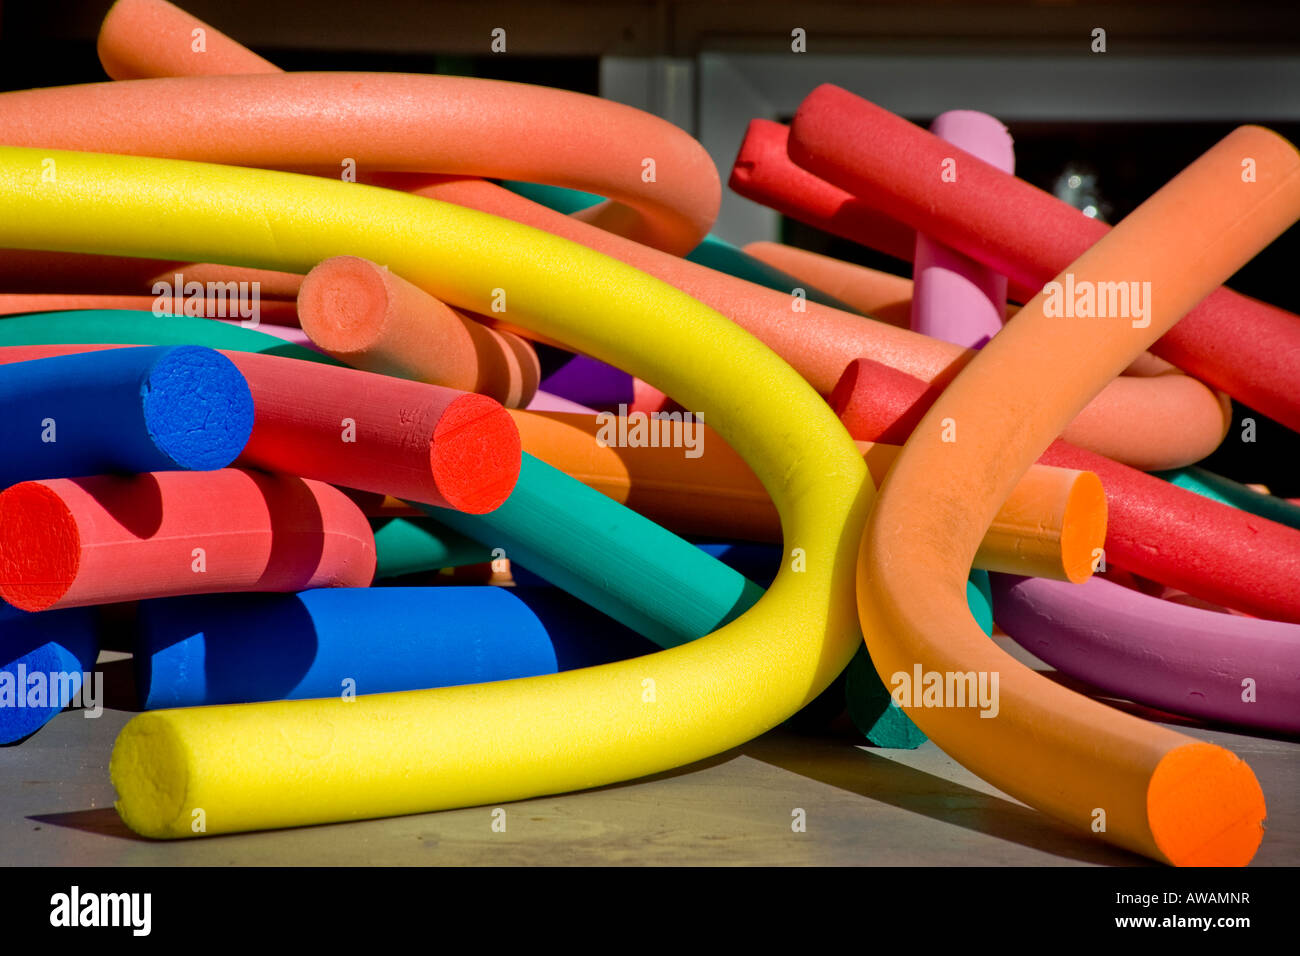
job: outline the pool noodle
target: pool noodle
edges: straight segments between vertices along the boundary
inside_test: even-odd
[[[813,303],[804,303],[808,312],[800,323],[790,323],[792,297],[702,267],[538,205],[477,178],[407,177],[383,183],[422,196],[460,204],[524,223],[585,244],[669,282],[747,328],[788,361],[822,393],[828,395],[847,363],[860,355],[872,355],[912,373],[932,379],[965,359],[959,351],[931,352],[942,343],[892,330]],[[1181,466],[1202,458],[1217,446],[1226,429],[1217,400],[1198,383],[1168,378],[1146,383],[1112,385],[1066,432],[1067,437],[1086,447],[1141,467],[1164,468]],[[1117,419],[1131,425],[1134,408],[1173,425],[1162,432],[1113,427]],[[131,45],[130,18],[119,15],[119,29],[100,43]],[[131,0],[133,6],[145,10],[151,0]],[[248,69],[260,69],[258,59],[249,58]],[[911,256],[912,242],[909,231],[905,257]],[[242,124],[237,140],[249,137]],[[509,326],[512,331],[528,333],[523,327]]]
[[[882,679],[916,665],[937,673],[1000,672],[1000,710],[991,721],[969,707],[912,707],[908,715],[947,753],[1000,790],[1089,834],[1097,807],[1106,813],[1105,840],[1158,860],[1181,865],[1245,865],[1263,837],[1264,797],[1249,767],[1229,751],[1121,713],[1056,686],[1002,652],[972,623],[965,602],[965,576],[981,534],[1014,482],[1086,401],[1203,296],[1300,217],[1300,154],[1283,138],[1255,126],[1233,131],[1166,185],[1069,267],[1077,281],[1107,281],[1136,274],[1158,291],[1149,328],[1135,328],[1128,322],[1082,324],[1047,317],[1038,296],[980,353],[932,407],[899,457],[866,526],[858,568],[859,610],[869,649]],[[1243,185],[1238,176],[1241,155],[1259,157],[1260,183]],[[939,425],[944,417],[968,424],[962,441],[942,442]]]
[[[33,734],[62,711],[82,688],[85,673],[92,673],[100,650],[94,613],[86,609],[76,609],[35,616],[0,602],[0,745],[13,744]],[[29,678],[38,673],[45,676],[44,706],[40,704]],[[50,674],[59,675],[56,681],[49,681]]]
[[[1179,470],[1157,473],[1158,477],[1180,488],[1300,531],[1300,507],[1286,499],[1268,494],[1262,494],[1247,486],[1213,473],[1203,468],[1193,466]]]
[[[1076,210],[1068,204],[964,152],[871,103],[833,85],[821,85],[803,101],[791,125],[789,156],[797,164],[849,191],[879,211],[927,233],[1031,289],[1038,289],[1108,232],[1111,227]],[[1300,429],[1300,400],[1293,385],[1300,377],[1300,322],[1294,314],[1216,286],[1151,347],[1152,352],[1292,429]],[[939,171],[944,158],[960,157],[956,183],[940,182]],[[1260,183],[1243,181],[1243,157],[1238,158],[1237,181],[1256,188]]]
[[[478,542],[448,529],[434,527],[428,522],[415,522],[397,516],[384,522],[374,533],[377,560],[375,576],[376,580],[451,567],[488,562],[492,560],[492,552]]]
[[[1159,479],[1057,440],[1039,457],[1039,463],[1091,472],[1100,477],[1108,503],[1105,561],[1228,607],[1237,607],[1260,616],[1294,620],[1300,612],[1300,599],[1292,583],[1300,572],[1300,532],[1196,496]],[[938,396],[934,388],[867,359],[851,365],[831,403],[854,438],[904,443]]]
[[[58,198],[19,186],[22,176],[50,151],[0,147],[0,242],[125,253],[298,270],[344,250],[381,262],[450,305],[487,311],[495,275],[511,274],[513,321],[536,326],[573,347],[645,378],[691,407],[715,416],[721,435],[748,459],[773,496],[806,560],[805,572],[784,569],[771,590],[741,619],[702,640],[630,663],[490,685],[361,697],[356,705],[333,701],[289,702],[153,712],[136,718],[120,735],[111,767],[121,812],[132,827],[154,836],[190,836],[189,807],[205,806],[211,833],[429,810],[590,786],[655,772],[729,748],[778,723],[818,694],[849,661],[858,639],[846,562],[872,497],[865,466],[843,428],[808,385],[761,344],[716,313],[638,271],[563,240],[482,214],[393,192],[283,173],[130,157],[55,152],[61,175]],[[584,277],[581,286],[559,285],[541,262],[559,262]],[[408,725],[402,737],[377,731],[369,717]],[[659,689],[653,709],[642,702],[646,677]],[[281,729],[277,743],[258,736],[269,720]],[[439,739],[436,763],[415,739]],[[739,401],[745,385],[761,377],[766,388]],[[329,743],[308,761],[304,755],[328,731]],[[605,321],[611,308],[623,315],[615,331]],[[223,741],[241,740],[237,756]],[[256,208],[257,230],[245,225]],[[183,189],[184,203],[167,199]]]
[[[844,696],[848,715],[852,723],[873,746],[901,749],[916,749],[928,739],[897,704],[877,673],[866,644],[858,649],[845,674]],[[974,619],[981,629],[991,637],[993,628],[992,597],[988,573],[973,569],[966,583],[967,604]]]
[[[178,471],[21,482],[0,492],[0,598],[24,610],[33,611],[178,595],[247,590],[297,590],[311,587],[368,586],[376,568],[373,535],[363,514],[341,492],[322,482],[229,469],[208,472]]]
[[[508,494],[518,474],[519,439],[516,427],[502,406],[487,397],[345,368],[251,352],[222,352],[247,380],[255,413],[251,433],[237,461],[238,465],[298,475],[362,490],[389,493],[478,513],[495,508]],[[0,348],[0,361],[60,351],[59,345]],[[92,348],[84,345],[67,345],[68,351]]]
[[[0,315],[56,311],[108,309],[125,309],[152,312],[159,300],[156,296],[87,294],[40,294],[0,294]],[[295,326],[298,322],[295,303],[259,298],[259,321],[272,326]],[[215,300],[205,300],[204,318],[217,318],[219,310]]]
[[[430,588],[340,588],[309,590],[294,594],[196,596],[142,602],[139,609],[139,638],[135,650],[136,683],[142,709],[263,701],[336,697],[488,682],[557,672],[556,656],[545,628],[527,606],[506,589],[490,587],[438,587]]]
[[[738,194],[815,228],[846,238],[910,263],[915,252],[915,231],[891,218],[882,215],[850,193],[810,173],[791,162],[787,154],[788,127],[770,120],[754,119],[748,125],[728,180],[729,187]]]
[[[815,287],[802,282],[779,268],[750,255],[736,246],[711,234],[704,237],[699,244],[684,257],[689,261],[752,283],[787,293],[798,287],[803,288],[808,299],[841,311],[854,312],[855,308]],[[553,186],[515,181],[501,183],[509,191],[566,215],[588,208],[602,201],[602,197],[592,194]]]
[[[693,422],[700,457],[688,458],[681,447],[617,447],[604,443],[626,426],[617,419],[598,416],[512,412],[526,451],[678,534],[737,538],[765,542],[781,542],[780,520],[765,490],[742,459],[708,426]],[[1105,535],[1105,498],[1099,481],[1083,469],[1059,470],[1034,465],[1001,507],[975,558],[976,567],[1069,580],[1084,580],[1092,566],[1094,549],[1102,546]],[[875,482],[882,483],[897,454],[897,446],[863,443],[860,447]]]
[[[910,327],[915,331],[964,346],[979,348],[1001,330],[1006,307],[1007,277],[979,264],[935,238],[918,230],[913,267],[914,287]],[[954,110],[940,114],[930,126],[934,135],[963,149],[1007,173],[1014,173],[1014,151],[1011,138],[1005,127],[993,117],[976,111]]]
[[[1024,648],[1063,673],[1086,681],[1107,693],[1176,714],[1276,732],[1300,735],[1300,625],[1237,617],[1162,600],[1096,578],[1080,586],[1059,586],[1054,582],[994,574],[995,609],[999,625]]]
[[[511,333],[492,330],[461,315],[385,268],[350,255],[322,261],[305,277],[298,295],[298,312],[303,331],[327,353],[355,368],[486,395],[509,407],[524,407],[538,388],[540,369],[534,347]]]
[[[0,382],[0,403],[6,410],[0,425],[0,487],[35,478],[172,469],[217,469],[228,465],[244,448],[253,427],[253,404],[246,381],[229,360],[211,349],[189,346],[162,346],[47,358],[11,365]]]
[[[386,73],[317,72],[164,77],[0,93],[0,136],[6,145],[149,155],[340,175],[345,156],[363,170],[524,179],[589,189],[612,198],[600,218],[629,235],[674,253],[688,253],[710,229],[720,204],[721,185],[710,157],[692,137],[661,118],[609,100],[554,88],[465,77]],[[189,124],[158,123],[156,115],[160,101],[177,115],[203,115],[201,131]],[[654,179],[643,179],[644,158],[654,159]]]

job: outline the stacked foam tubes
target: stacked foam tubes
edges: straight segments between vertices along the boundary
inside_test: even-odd
[[[486,396],[359,371],[261,354],[231,351],[214,357],[237,372],[246,395],[245,415],[253,419],[238,464],[311,478],[364,491],[389,493],[421,502],[476,513],[493,510],[508,496],[518,476],[521,451],[518,430],[504,407]],[[38,355],[83,352],[94,346],[73,345],[0,348],[0,361],[13,362]],[[108,349],[42,360],[88,364],[113,361],[141,350]]]
[[[526,451],[678,533],[773,542],[781,541],[779,518],[765,490],[742,459],[713,431],[699,422],[659,422],[656,427],[695,432],[686,448],[670,443],[628,447],[615,436],[630,434],[628,420],[602,416],[513,412]],[[975,558],[975,567],[1064,580],[1083,580],[1104,537],[1106,507],[1100,482],[1086,470],[1033,466],[1000,508]],[[864,442],[859,446],[875,481],[882,483],[899,451],[897,446]]]
[[[499,174],[500,158],[487,153],[490,131],[466,128],[452,157],[420,139],[432,118],[395,113],[395,104],[414,94],[425,110],[435,87],[460,96],[482,96],[479,109],[458,111],[451,123],[498,108],[544,126],[567,108],[558,91],[542,91],[533,108],[497,102],[503,92],[482,81],[463,88],[454,82],[426,84],[422,94],[412,86],[416,79],[436,81],[438,77],[368,80],[361,91],[352,88],[348,74],[216,77],[145,81],[0,95],[0,120],[8,123],[10,142],[40,141],[41,146],[118,151],[258,164],[289,156],[297,167],[321,158],[321,142],[331,142],[330,163],[345,143],[350,155],[372,155],[382,143],[391,150],[376,162],[391,169],[405,163],[428,166],[445,158],[439,173]],[[867,354],[928,380],[949,373],[969,357],[957,348],[808,301],[795,323],[791,322],[792,296],[730,277],[553,211],[481,180],[440,176],[407,186],[415,194],[459,204],[516,220],[593,247],[666,281],[725,314],[773,348],[823,394],[829,393],[847,362]],[[1143,468],[1180,467],[1213,451],[1224,433],[1223,413],[1215,396],[1198,383],[1177,375],[1147,380],[1123,380],[1109,387],[1066,432],[1078,444]],[[205,108],[214,135],[201,143],[177,139],[139,122],[135,103],[161,92]],[[1133,440],[1121,425],[1138,409],[1173,424],[1157,442]],[[706,161],[657,126],[644,136],[667,136],[664,152],[687,165]],[[679,222],[681,194],[653,193],[654,209],[663,221]],[[620,180],[591,190],[630,201],[645,201],[650,193]],[[266,121],[259,137],[250,137],[242,119],[254,104]],[[368,120],[349,125],[349,114],[369,110],[385,120],[377,131]],[[307,142],[301,134],[305,122],[323,132]],[[497,276],[487,288],[508,286]],[[615,110],[621,124],[636,122]],[[490,314],[486,298],[476,311]],[[92,111],[98,120],[92,125],[83,120]],[[366,140],[355,140],[360,128],[366,128]],[[438,109],[452,109],[455,95]],[[510,321],[511,331],[530,331]],[[320,102],[334,104],[322,115]],[[567,152],[584,153],[580,143]],[[17,132],[30,127],[31,139]],[[232,136],[218,135],[228,125]],[[519,136],[505,152],[517,149]]]

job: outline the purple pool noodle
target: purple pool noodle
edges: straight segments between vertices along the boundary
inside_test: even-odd
[[[632,377],[628,373],[586,355],[576,355],[540,382],[540,388],[550,393],[579,404],[597,408],[615,408],[621,404],[630,405],[634,398],[634,386]]]
[[[1229,615],[1154,598],[1095,577],[1081,585],[993,573],[994,612],[997,623],[1026,650],[1067,675],[1086,681],[1107,693],[1180,715],[1293,734],[1300,733],[1300,625]]]
[[[1006,277],[937,241],[918,232],[916,239],[913,274],[914,280],[911,319],[912,330],[964,346],[979,348],[1001,329],[1005,310],[1007,287]],[[962,150],[1011,174],[1014,170],[1014,154],[1011,137],[1000,121],[982,112],[955,110],[941,114],[931,125],[931,132]],[[954,152],[952,167],[934,170],[935,177],[950,175],[955,179],[946,182],[949,189],[961,189],[961,152]]]
[[[539,389],[527,406],[527,411],[548,412],[560,412],[594,414],[596,410],[560,396]]]

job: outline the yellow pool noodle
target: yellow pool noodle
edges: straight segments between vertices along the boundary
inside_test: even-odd
[[[501,802],[613,783],[688,764],[745,742],[779,723],[815,697],[848,662],[861,640],[855,609],[854,570],[857,547],[874,491],[863,461],[845,429],[807,383],[758,340],[716,312],[666,284],[578,244],[476,211],[387,190],[293,174],[169,160],[0,146],[0,246],[225,263],[302,273],[331,256],[355,255],[380,263],[447,303],[489,315],[503,298],[508,319],[644,378],[705,416],[750,465],[774,500],[785,532],[786,560],[769,592],[747,614],[705,638],[642,658],[568,673],[489,684],[338,699],[233,705],[149,712],[133,718],[118,736],[109,768],[125,823],[143,836],[169,838],[341,821]]]

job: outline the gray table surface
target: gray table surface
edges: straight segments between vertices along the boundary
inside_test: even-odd
[[[491,807],[289,830],[163,842],[138,838],[117,818],[107,767],[114,737],[132,714],[110,695],[111,706],[96,720],[68,710],[20,746],[0,748],[0,864],[93,866],[152,865],[729,865],[1146,865],[1148,861],[1075,833],[992,788],[929,743],[914,751],[872,749],[846,735],[810,737],[779,729],[715,758],[639,781],[505,805],[506,832],[493,832]],[[1252,765],[1268,802],[1267,832],[1253,865],[1300,865],[1300,742],[1179,724],[1190,735],[1228,747]],[[109,680],[117,686],[130,663],[111,653],[101,660]],[[795,808],[805,811],[806,832],[794,832],[791,823]],[[1010,642],[998,642],[1024,661],[1033,662]]]

